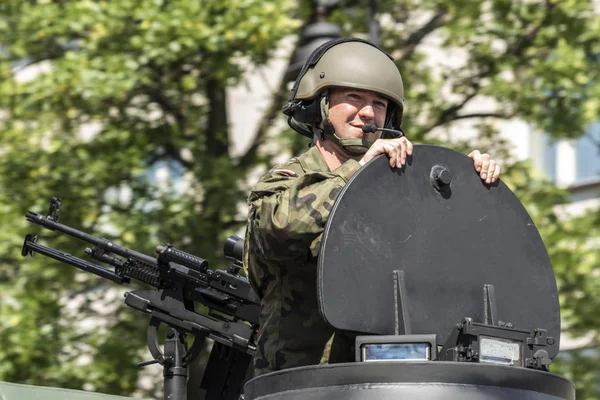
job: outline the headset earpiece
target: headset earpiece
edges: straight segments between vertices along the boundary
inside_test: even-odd
[[[291,115],[296,121],[310,125],[318,125],[321,121],[321,114],[320,107],[318,99],[313,99],[299,102],[298,104],[292,107],[291,111]]]

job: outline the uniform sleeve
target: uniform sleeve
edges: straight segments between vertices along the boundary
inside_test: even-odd
[[[262,177],[250,194],[249,232],[254,249],[270,259],[286,260],[306,257],[310,254],[316,258],[319,250],[321,236],[333,205],[337,196],[350,177],[360,168],[360,163],[350,160],[332,172],[313,172],[298,174],[283,173],[274,170]]]

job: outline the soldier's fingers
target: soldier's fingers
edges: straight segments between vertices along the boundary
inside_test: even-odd
[[[405,138],[407,146],[407,155],[412,155],[413,149],[413,145],[409,140]]]
[[[394,164],[398,169],[404,164],[406,156],[406,140],[403,138],[398,138],[396,139],[391,139],[386,141],[386,145],[389,145],[390,153],[388,153],[390,157],[394,159]]]
[[[405,164],[407,155],[407,146],[405,141],[404,140],[401,144],[400,149],[400,163],[399,167],[403,166]]]
[[[386,154],[390,155],[390,147],[385,140],[381,139],[378,139],[371,147],[368,151],[368,153],[373,155],[373,157],[374,157],[380,154]]]
[[[499,177],[501,170],[500,166],[496,165],[495,169],[493,173],[492,179],[492,183],[496,181]]]
[[[486,183],[490,184],[492,181],[493,176],[496,168],[496,164],[494,160],[490,160],[489,163],[489,167],[487,171],[487,174]]]
[[[389,163],[392,168],[396,166],[398,157],[396,147],[392,141],[383,139],[379,139],[373,147],[378,147],[374,150],[379,154],[384,153],[389,157]]]
[[[389,158],[389,163],[392,168],[396,166],[397,160],[397,156],[395,146],[391,143],[383,141],[382,140],[381,145],[382,152],[386,154]]]
[[[394,157],[395,161],[395,165],[397,168],[401,168],[405,161],[406,155],[406,147],[405,140],[404,142],[401,138],[399,139],[393,139],[390,143],[393,147]]]
[[[481,157],[481,171],[480,176],[482,180],[486,180],[487,178],[489,165],[490,163],[490,156],[487,154],[482,154]]]
[[[378,154],[385,153],[389,158],[389,162],[391,167],[399,168],[403,166],[406,161],[407,154],[408,150],[408,140],[404,138],[397,139],[381,139],[375,142],[369,152],[373,152],[375,155]]]
[[[480,172],[481,170],[482,162],[481,158],[481,154],[479,150],[474,150],[467,156],[474,160],[474,166],[477,172]]]

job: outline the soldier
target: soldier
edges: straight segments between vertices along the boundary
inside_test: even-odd
[[[363,133],[364,124],[400,131],[404,106],[403,82],[393,59],[372,44],[359,39],[343,38],[326,43],[314,52],[304,66],[293,87],[289,102],[284,108],[290,126],[300,133],[313,139],[312,145],[306,152],[282,165],[275,167],[262,176],[250,193],[245,257],[251,283],[261,299],[260,329],[254,363],[256,375],[291,367],[324,363],[353,361],[353,338],[330,327],[320,315],[317,299],[317,260],[322,233],[336,197],[348,180],[368,161],[380,154],[386,154],[391,167],[401,168],[412,153],[413,145],[405,136],[381,138],[381,132]],[[498,179],[500,169],[488,155],[475,150],[468,156],[474,159],[474,167],[485,182],[492,183]]]

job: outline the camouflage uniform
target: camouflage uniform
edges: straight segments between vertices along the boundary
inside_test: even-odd
[[[334,331],[321,317],[317,301],[317,258],[323,231],[336,197],[348,180],[361,166],[356,160],[349,160],[331,173],[317,147],[311,147],[308,151],[285,164],[274,168],[261,177],[249,196],[249,213],[246,237],[247,250],[246,255],[250,281],[261,298],[260,331],[257,340],[257,350],[254,363],[256,375],[281,369],[324,362],[347,361],[348,353],[336,360],[334,355],[336,347],[349,349],[347,343],[334,347],[330,354],[328,343]],[[344,343],[337,337],[344,337],[336,332],[336,342]]]

